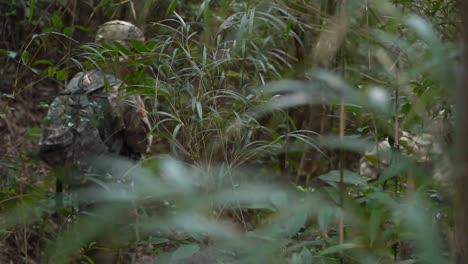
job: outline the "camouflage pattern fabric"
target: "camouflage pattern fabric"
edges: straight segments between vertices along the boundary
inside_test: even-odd
[[[126,97],[118,90],[122,82],[113,75],[97,71],[79,72],[70,82],[65,91],[58,95],[51,104],[43,125],[42,138],[40,142],[40,157],[47,163],[54,166],[69,166],[76,167],[77,172],[63,179],[65,184],[72,185],[83,184],[87,179],[83,176],[83,172],[89,172],[84,164],[88,158],[104,154],[115,154],[138,159],[140,153],[145,153],[151,143],[151,137],[147,137],[150,127],[141,97]]]
[[[417,161],[421,163],[430,162],[431,160],[431,155],[436,154],[440,154],[443,152],[440,145],[436,141],[433,135],[425,133],[417,135],[413,135],[405,131],[403,131],[401,136],[398,141],[401,153],[409,157],[413,157]],[[388,168],[391,162],[392,157],[390,152],[392,149],[388,139],[381,141],[373,148],[365,152],[363,157],[360,159],[359,170],[360,175],[368,177],[369,180],[373,180],[377,179],[384,169]]]
[[[145,41],[144,35],[140,29],[134,25],[128,22],[124,21],[117,20],[113,20],[105,23],[99,27],[96,35],[95,42],[99,43],[103,41],[108,42],[118,42],[128,47],[130,46],[130,40],[133,39],[140,41]]]

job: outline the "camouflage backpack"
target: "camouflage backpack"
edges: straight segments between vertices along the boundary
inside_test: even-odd
[[[39,156],[50,165],[79,165],[84,159],[92,156],[110,152],[119,153],[123,146],[123,139],[120,135],[125,127],[115,110],[111,98],[116,98],[118,88],[122,82],[112,75],[103,73],[99,71],[79,72],[69,83],[66,89],[55,98],[51,104],[43,123],[42,138],[39,145]]]

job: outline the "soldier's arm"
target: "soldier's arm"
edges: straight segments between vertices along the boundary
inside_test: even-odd
[[[148,113],[141,97],[139,96],[131,96],[123,99],[123,106],[121,107],[121,111],[123,119],[125,126],[125,136],[126,144],[134,151],[140,153],[148,153],[152,142],[152,136],[150,132],[152,128],[151,124],[148,117]]]

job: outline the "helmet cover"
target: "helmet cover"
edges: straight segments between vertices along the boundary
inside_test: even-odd
[[[98,28],[97,33],[95,38],[95,42],[118,42],[123,45],[130,46],[130,40],[133,39],[140,41],[144,41],[145,39],[143,32],[137,27],[131,23],[125,21],[117,20],[113,20],[107,22],[103,24]]]

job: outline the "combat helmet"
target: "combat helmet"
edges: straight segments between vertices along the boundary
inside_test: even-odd
[[[143,32],[136,26],[131,23],[125,21],[117,20],[113,20],[105,23],[100,26],[99,27],[96,34],[95,41],[96,43],[103,42],[118,42],[126,46],[130,46],[130,40],[133,39],[140,41],[144,41],[145,39]]]

